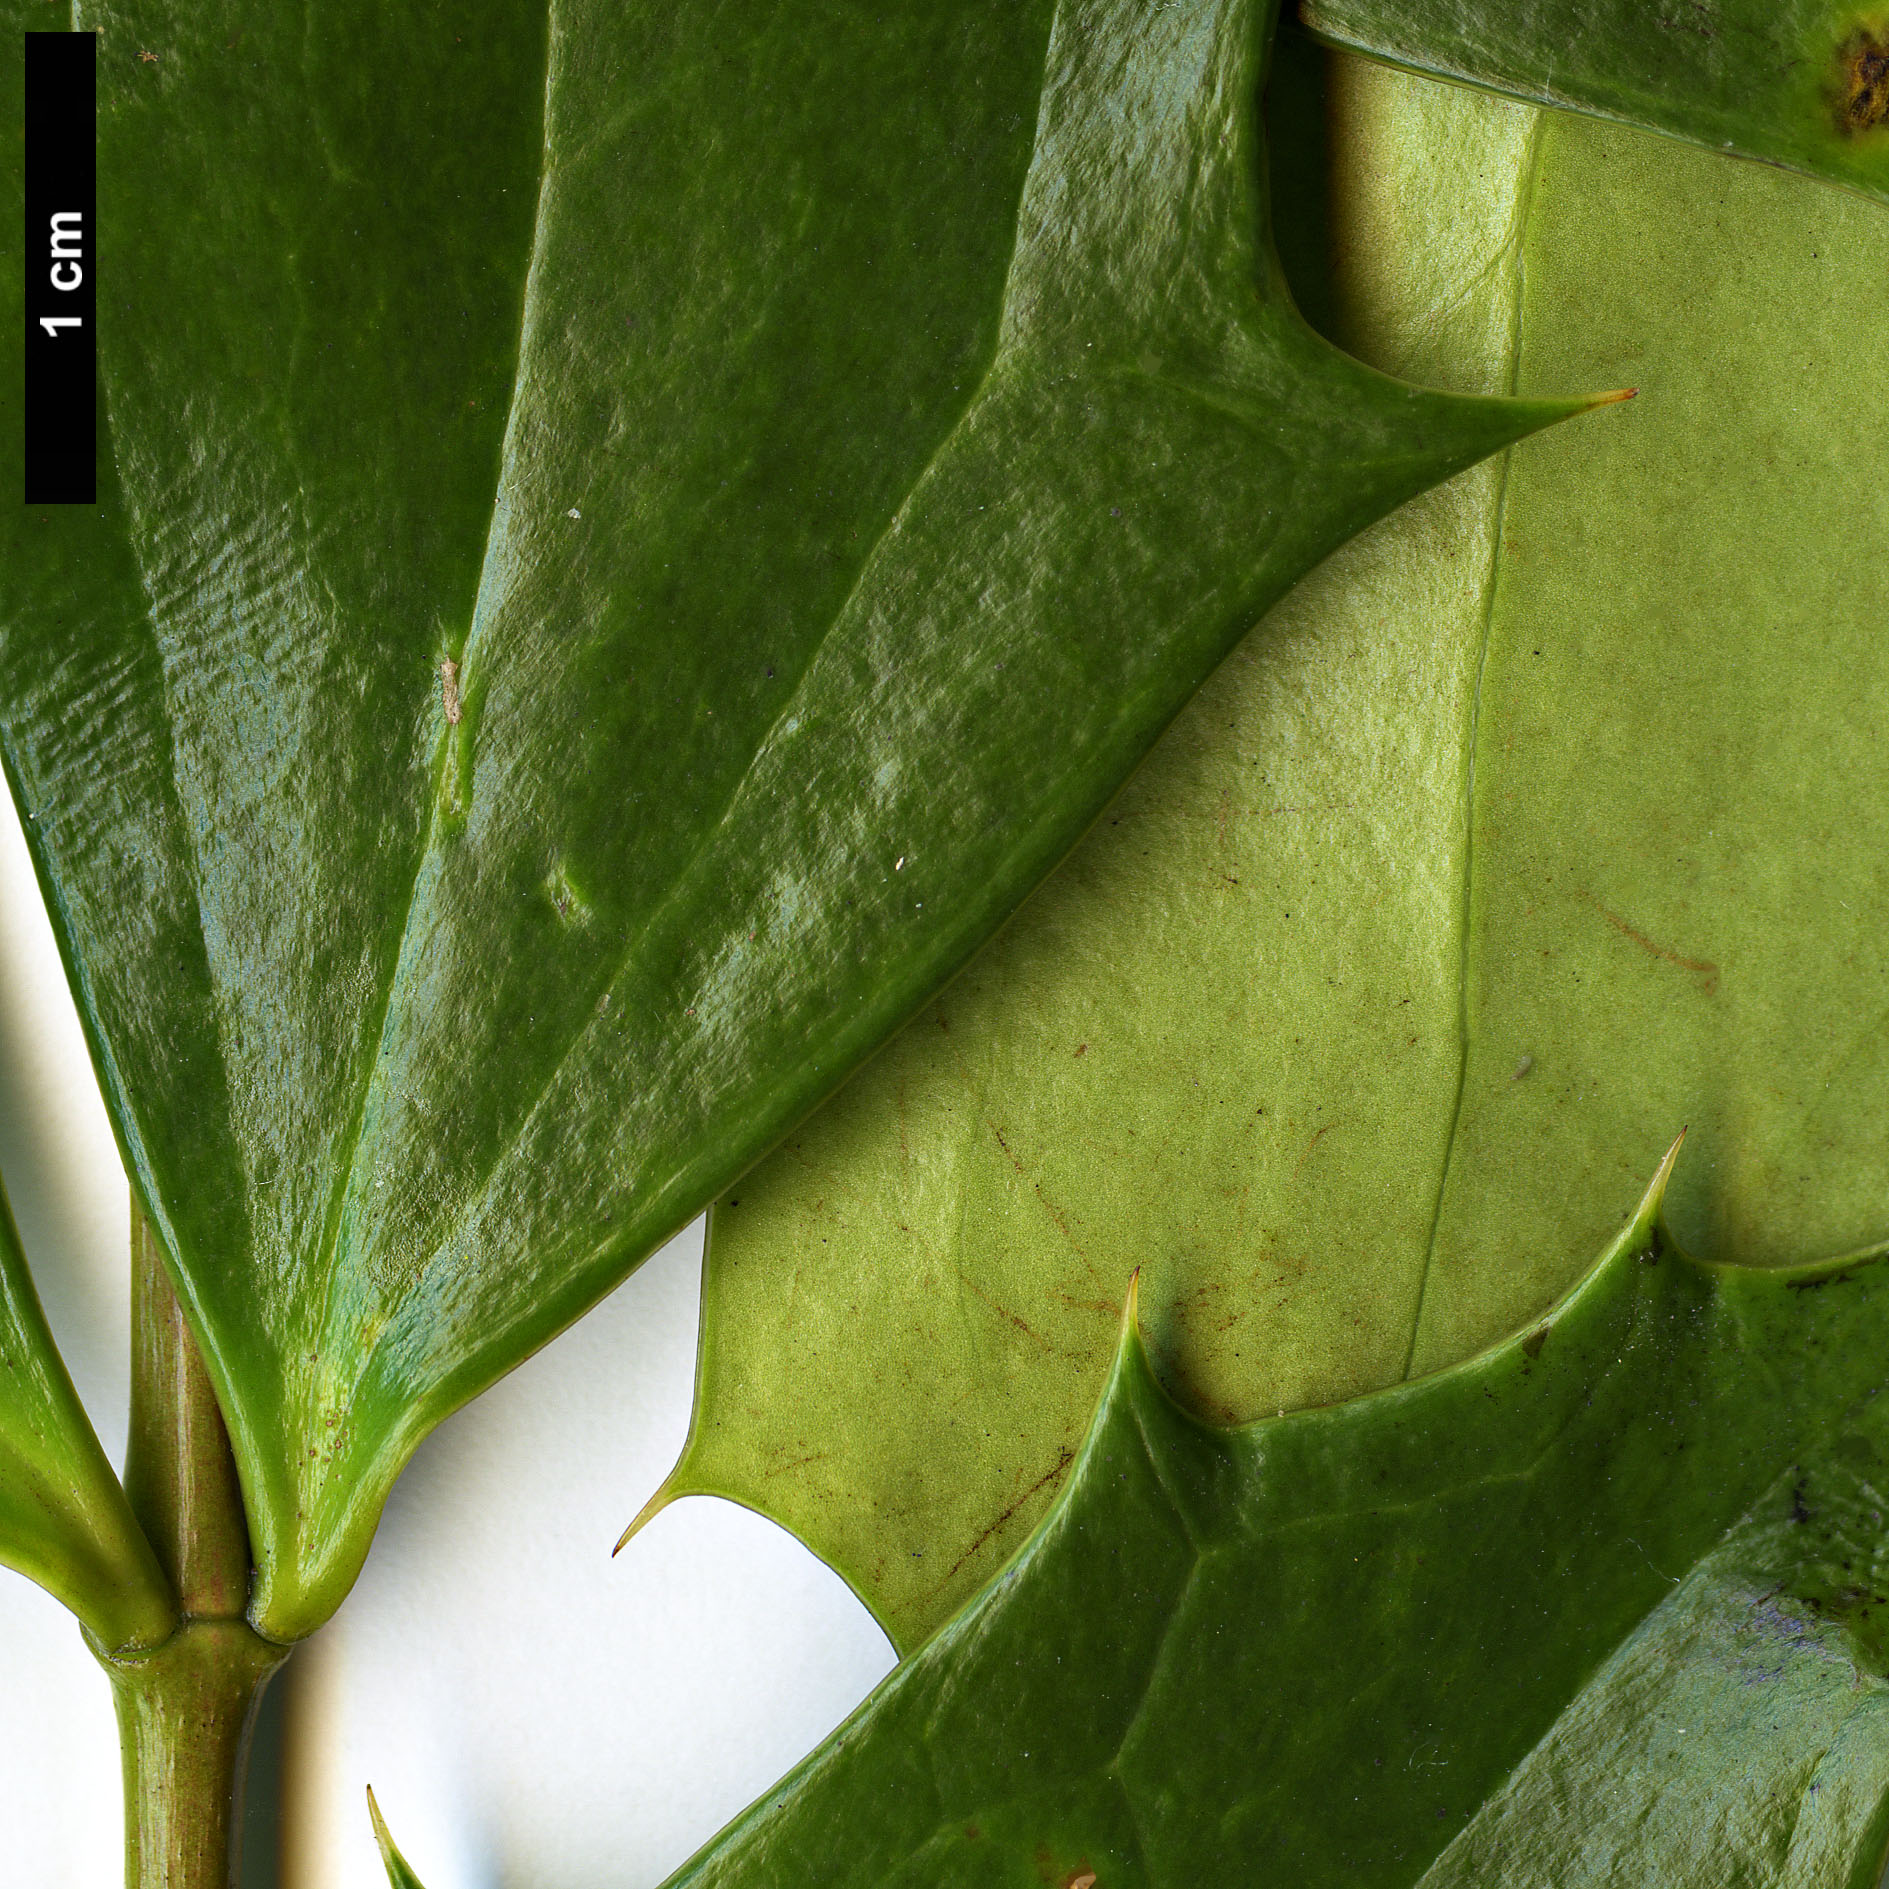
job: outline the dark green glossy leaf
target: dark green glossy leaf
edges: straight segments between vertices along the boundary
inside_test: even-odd
[[[1792,1272],[1706,1267],[1680,1254],[1657,1217],[1664,1174],[1592,1273],[1539,1323],[1468,1364],[1342,1405],[1215,1431],[1167,1401],[1130,1319],[1104,1400],[1056,1507],[1003,1574],[888,1681],[837,1735],[671,1881],[678,1884],[1057,1884],[1074,1889],[1189,1889],[1204,1882],[1384,1887],[1418,1884],[1817,1885],[1874,1882],[1889,1831],[1883,1642],[1889,1599],[1878,1583],[1889,1444],[1880,1398],[1889,1328],[1889,1268],[1876,1259]]]
[[[169,1635],[177,1620],[169,1587],[81,1405],[43,1317],[5,1196],[0,1192],[0,1563],[26,1574],[68,1606],[105,1651],[120,1652],[154,1645]]]
[[[368,1808],[375,1836],[391,1889],[424,1889],[422,1884],[395,1844],[370,1787],[367,1792]]]
[[[1484,86],[1534,102],[1586,112],[1811,173],[1889,200],[1889,11],[1855,0],[1572,0],[1300,0],[1304,22],[1333,43],[1421,72]]]
[[[1889,805],[1878,754],[1889,703],[1881,565],[1858,548],[1889,541],[1889,464],[1858,386],[1889,380],[1889,214],[1854,195],[1640,134],[1337,58],[1331,128],[1336,334],[1385,369],[1474,391],[1631,378],[1641,398],[1606,424],[1567,429],[1426,496],[1331,558],[1222,668],[1062,870],[946,993],[713,1211],[697,1425],[671,1490],[721,1492],[775,1515],[841,1571],[907,1649],[977,1591],[1037,1521],[1077,1450],[1113,1354],[1120,1280],[1144,1265],[1159,1368],[1223,1422],[1352,1395],[1466,1357],[1555,1297],[1617,1226],[1677,1124],[1694,1134],[1669,1210],[1692,1251],[1754,1264],[1829,1256],[1889,1239],[1889,1057],[1882,1050],[1889,939]]]
[[[1335,544],[1424,486],[1573,407],[1454,399],[1385,380],[1317,340],[1289,304],[1265,234],[1253,99],[1271,18],[1264,0],[1064,0],[862,11],[834,0],[631,8],[574,0],[553,15],[517,0],[295,15],[117,0],[101,7],[102,345],[111,456],[95,511],[12,513],[0,608],[0,737],[123,1145],[225,1405],[256,1539],[258,1626],[290,1638],[323,1619],[352,1581],[390,1482],[426,1430],[592,1302],[830,1089],[970,953],[1065,850],[1252,619]]]
[[[1671,1592],[1607,1660],[1422,1879],[1427,1889],[1462,1889],[1499,1882],[1509,1889],[1601,1889],[1601,1885],[1752,1884],[1774,1889],[1878,1889],[1889,1852],[1889,1687],[1884,1678],[1883,1612],[1889,1603],[1880,1472],[1838,1464],[1787,1472]]]

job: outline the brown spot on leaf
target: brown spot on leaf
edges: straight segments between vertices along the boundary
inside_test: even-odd
[[[1787,1290],[1799,1292],[1818,1291],[1829,1285],[1847,1283],[1855,1276],[1850,1269],[1842,1270],[1802,1279],[1793,1279],[1785,1281]]]
[[[1531,1359],[1538,1358],[1551,1332],[1552,1326],[1545,1323],[1522,1341],[1522,1351]]]
[[[1889,33],[1863,27],[1852,33],[1839,49],[1835,93],[1837,129],[1852,136],[1876,130],[1889,121]]]
[[[458,725],[462,719],[462,710],[458,679],[458,664],[449,658],[440,661],[439,670],[441,679],[444,713],[449,724]]]

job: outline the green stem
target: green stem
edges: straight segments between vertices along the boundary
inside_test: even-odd
[[[147,1659],[111,1664],[125,1788],[126,1889],[227,1889],[236,1878],[242,1783],[250,1726],[264,1685],[288,1650],[264,1641],[240,1621],[191,1621]]]
[[[248,1535],[233,1458],[215,1396],[149,1230],[133,1202],[133,1315],[131,1420],[125,1491],[179,1599],[183,1623],[170,1639],[141,1658],[105,1658],[119,1721],[125,1794],[127,1889],[226,1889],[234,1881],[242,1778],[250,1725],[263,1687],[289,1651],[256,1635],[244,1619],[251,1569]]]

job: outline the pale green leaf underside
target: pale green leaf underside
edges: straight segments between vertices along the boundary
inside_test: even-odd
[[[225,1405],[256,1541],[256,1625],[291,1638],[325,1618],[353,1579],[391,1479],[429,1427],[583,1310],[820,1099],[971,952],[1066,849],[1249,623],[1337,542],[1432,482],[1571,407],[1453,400],[1383,379],[1322,344],[1293,314],[1265,241],[1253,100],[1271,20],[1263,0],[1036,0],[874,12],[832,0],[651,7],[493,0],[412,16],[350,1],[311,17],[101,0],[101,247],[114,258],[102,355],[110,450],[97,510],[14,515],[0,596],[0,737],[123,1146]]]
[[[1644,1167],[1683,1123],[1694,1147],[1670,1206],[1683,1237],[1714,1256],[1761,1262],[1857,1249],[1888,1231],[1889,1063],[1881,1041],[1889,974],[1889,814],[1877,749],[1889,710],[1879,545],[1889,540],[1889,474],[1864,388],[1889,377],[1889,218],[1846,193],[1661,141],[1342,61],[1333,134],[1340,334],[1383,367],[1469,389],[1630,380],[1642,396],[1609,424],[1570,430],[1428,496],[1335,557],[1215,678],[1081,850],[950,992],[714,1212],[698,1424],[670,1492],[722,1492],[778,1516],[846,1574],[904,1646],[917,1642],[999,1566],[1065,1476],[1111,1353],[1120,1279],[1146,1266],[1156,1356],[1193,1399],[1227,1419],[1349,1395],[1467,1354],[1550,1299],[1627,1210]]]
[[[1608,1884],[1618,1889],[1846,1889],[1876,1882],[1889,1836],[1882,1525],[1889,1446],[1879,1401],[1889,1272],[1875,1258],[1785,1273],[1699,1266],[1677,1251],[1657,1221],[1658,1183],[1597,1267],[1537,1324],[1467,1365],[1351,1402],[1217,1432],[1169,1403],[1132,1328],[1065,1490],[1015,1560],[819,1750],[671,1880],[692,1889],[781,1882],[1182,1889],[1205,1882],[1366,1889]]]

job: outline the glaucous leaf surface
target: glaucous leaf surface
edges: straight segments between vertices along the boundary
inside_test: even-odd
[[[1628,1212],[1645,1169],[1683,1123],[1694,1140],[1669,1208],[1693,1249],[1754,1263],[1853,1250],[1889,1236],[1889,1060],[1880,1046],[1889,966],[1889,810],[1877,750],[1889,713],[1880,564],[1858,550],[1889,537],[1889,468],[1859,388],[1889,377],[1889,220],[1879,207],[1787,174],[1338,59],[1331,192],[1337,333],[1382,366],[1467,389],[1633,380],[1634,406],[1463,476],[1336,554],[1217,674],[1069,863],[921,1020],[714,1209],[696,1428],[668,1493],[722,1492],[784,1521],[845,1574],[902,1646],[915,1645],[1002,1564],[1066,1476],[1112,1354],[1120,1279],[1145,1264],[1157,1361],[1189,1398],[1225,1421],[1350,1395],[1465,1357],[1551,1299]]]
[[[1472,1362],[1344,1404],[1218,1431],[1167,1400],[1131,1320],[1093,1427],[1049,1516],[1000,1577],[899,1669],[835,1736],[672,1879],[672,1884],[1057,1884],[1069,1889],[1179,1889],[1204,1882],[1403,1887],[1418,1884],[1844,1884],[1874,1882],[1889,1837],[1881,1545],[1889,1446],[1881,1404],[1889,1271],[1876,1259],[1773,1272],[1695,1264],[1658,1222],[1659,1181],[1600,1262],[1543,1320]]]
[[[0,1563],[32,1578],[67,1606],[107,1653],[134,1650],[161,1642],[176,1625],[175,1605],[168,1584],[83,1409],[45,1321],[4,1193],[0,1193]]]
[[[1254,98],[1272,18],[1266,0],[1041,0],[864,10],[832,0],[642,6],[500,0],[296,14],[104,0],[76,18],[101,34],[102,373],[109,448],[98,508],[11,515],[0,600],[0,738],[120,1136],[227,1412],[255,1537],[257,1626],[286,1639],[317,1625],[351,1583],[392,1477],[428,1428],[575,1316],[778,1137],[957,966],[1076,839],[1174,713],[1261,611],[1336,543],[1435,480],[1574,407],[1425,394],[1340,356],[1296,317],[1266,239]]]
[[[1300,0],[1303,21],[1328,41],[1414,70],[1483,86],[1537,103],[1582,111],[1805,171],[1889,201],[1889,12],[1857,0],[1690,0],[1679,6],[1648,0]]]

